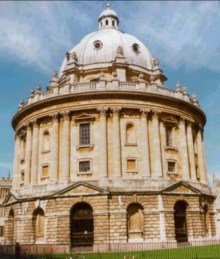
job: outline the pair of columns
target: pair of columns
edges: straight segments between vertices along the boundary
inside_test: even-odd
[[[62,146],[59,147],[59,122],[57,114],[52,115],[51,142],[51,146],[50,181],[57,181],[59,169],[59,148],[62,148],[61,170],[60,179],[63,180],[69,180],[70,176],[70,121],[69,112],[67,111],[62,114],[63,123]],[[25,185],[31,184],[36,186],[38,179],[38,173],[39,135],[39,124],[35,121],[31,124],[27,125],[27,129],[25,153]],[[194,152],[192,131],[192,127],[191,123],[187,123],[187,130],[186,127],[186,121],[181,118],[179,125],[179,137],[180,141],[179,150],[181,158],[182,178],[186,180],[191,179],[196,180],[196,170]],[[162,171],[162,157],[160,131],[159,120],[159,115],[157,112],[153,112],[152,119],[152,153],[154,168],[153,176],[160,177],[163,175]],[[140,150],[142,159],[141,164],[143,177],[150,177],[150,160],[149,145],[148,141],[149,137],[148,130],[148,118],[149,110],[141,110],[141,115],[140,124],[142,137],[140,143]],[[113,119],[113,123],[112,127],[113,133],[113,158],[114,178],[121,178],[121,151],[120,128],[120,108],[116,107],[112,109]],[[108,173],[107,172],[107,127],[106,108],[99,109],[100,115],[100,141],[99,145],[101,158],[100,159],[100,173],[103,178],[107,178]],[[206,183],[206,176],[204,150],[201,130],[199,130],[197,135],[198,157],[198,168],[202,182]],[[18,167],[19,168],[18,154],[19,148],[19,137],[16,136],[14,169],[15,173]],[[19,177],[17,173],[14,178]]]

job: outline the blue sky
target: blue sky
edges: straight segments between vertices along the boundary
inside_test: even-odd
[[[207,116],[207,123],[205,129],[205,143],[209,175],[215,174],[220,177],[220,54],[220,36],[219,32],[220,24],[220,2],[214,1],[110,1],[120,20],[120,29],[137,37],[148,47],[154,57],[159,58],[161,67],[168,78],[166,86],[174,89],[176,81],[180,81],[182,85],[187,85],[189,94],[196,93],[201,105]],[[106,1],[41,1],[7,2],[1,1],[0,6],[0,80],[1,84],[0,105],[0,176],[6,176],[8,171],[12,171],[14,140],[14,135],[11,125],[11,119],[16,111],[21,98],[27,99],[31,88],[36,88],[37,84],[41,83],[44,90],[48,84],[53,71],[59,70],[66,52],[79,42],[84,35],[98,28],[97,19],[107,3]]]

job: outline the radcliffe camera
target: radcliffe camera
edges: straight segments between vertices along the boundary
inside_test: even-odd
[[[18,108],[12,119],[12,125],[14,132],[14,153],[12,186],[9,178],[0,184],[8,186],[3,199],[4,221],[3,227],[4,233],[0,250],[0,258],[59,258],[79,258],[83,259],[101,258],[128,259],[161,258],[165,259],[180,258],[220,258],[220,249],[216,216],[216,195],[209,183],[204,141],[204,130],[207,118],[195,94],[190,94],[190,88],[178,81],[173,89],[166,86],[167,77],[161,66],[163,61],[152,55],[145,42],[132,35],[132,30],[127,25],[128,21],[121,11],[117,11],[117,1],[112,5],[108,3],[100,15],[97,11],[97,24],[91,33],[87,34],[74,46],[63,53],[63,60],[59,71],[53,72],[48,86],[39,85],[32,90],[27,98],[19,103]],[[215,187],[220,185],[216,178]]]

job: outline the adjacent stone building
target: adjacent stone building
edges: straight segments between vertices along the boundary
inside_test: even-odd
[[[177,83],[176,90],[169,89],[163,84],[167,79],[159,65],[159,61],[153,58],[145,45],[132,35],[123,32],[119,27],[119,19],[115,11],[108,5],[98,18],[99,29],[85,36],[71,51],[67,52],[59,74],[55,72],[46,91],[42,93],[41,86],[31,92],[27,102],[22,102],[12,122],[15,133],[14,177],[12,190],[6,201],[6,216],[5,235],[7,244],[13,244],[17,241],[23,244],[53,244],[55,249],[60,244],[67,248],[88,247],[95,250],[100,243],[103,250],[109,248],[108,244],[122,243],[128,246],[132,243],[189,242],[196,240],[202,241],[215,238],[215,216],[213,208],[214,197],[208,185],[208,181],[203,138],[203,130],[206,120],[205,114],[200,108],[197,98],[188,94],[186,89]]]
[[[8,195],[12,186],[12,180],[9,175],[9,177],[5,178],[5,177],[0,178],[0,244],[4,244],[4,209],[5,211],[3,203],[5,199]]]

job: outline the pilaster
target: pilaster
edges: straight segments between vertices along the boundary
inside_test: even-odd
[[[38,163],[39,145],[39,126],[36,120],[34,120],[32,126],[33,124],[33,130],[32,147],[32,153],[31,164],[32,162],[31,171],[31,183],[32,185],[36,185],[37,184],[38,174]]]
[[[148,121],[148,116],[149,110],[140,110],[141,114],[141,132],[142,136],[140,144],[141,153],[142,155],[142,174],[143,178],[147,178],[150,177],[150,163],[149,148],[149,144]]]
[[[58,174],[59,156],[59,123],[58,114],[52,114],[51,116],[52,120],[52,124],[51,137],[52,141],[51,142],[51,152],[50,169],[51,167],[50,174],[50,181],[52,182],[56,182],[58,178]]]
[[[186,131],[186,127],[185,123],[186,123],[184,119],[182,118],[180,118],[179,127],[179,140],[180,152],[181,162],[182,174],[182,178],[185,180],[189,180],[190,176],[189,172],[189,168],[188,151],[187,146]]]
[[[152,118],[152,126],[153,144],[153,151],[154,167],[154,171],[153,176],[156,177],[161,177],[162,175],[162,162],[160,142],[159,125],[159,112],[157,111],[153,111]]]
[[[113,162],[114,178],[121,178],[121,154],[120,135],[120,109],[119,107],[115,107],[112,109],[113,113],[113,151]]]
[[[69,180],[70,176],[70,122],[69,111],[65,111],[62,115],[63,125],[63,129],[62,140],[61,144],[63,147],[62,153],[60,159],[62,164],[61,181],[65,183]]]
[[[196,180],[196,176],[195,163],[195,159],[194,150],[193,141],[192,128],[192,124],[193,123],[189,122],[187,124],[187,141],[188,147],[189,161],[191,177],[192,180]]]
[[[26,129],[26,139],[25,156],[25,177],[24,182],[25,186],[28,186],[30,183],[31,164],[31,159],[32,143],[32,131],[31,126],[28,122]]]
[[[99,109],[98,110],[100,114],[100,125],[99,144],[101,157],[99,161],[100,161],[100,165],[99,170],[100,168],[100,174],[101,178],[107,178],[107,112],[107,108],[103,107]]]

